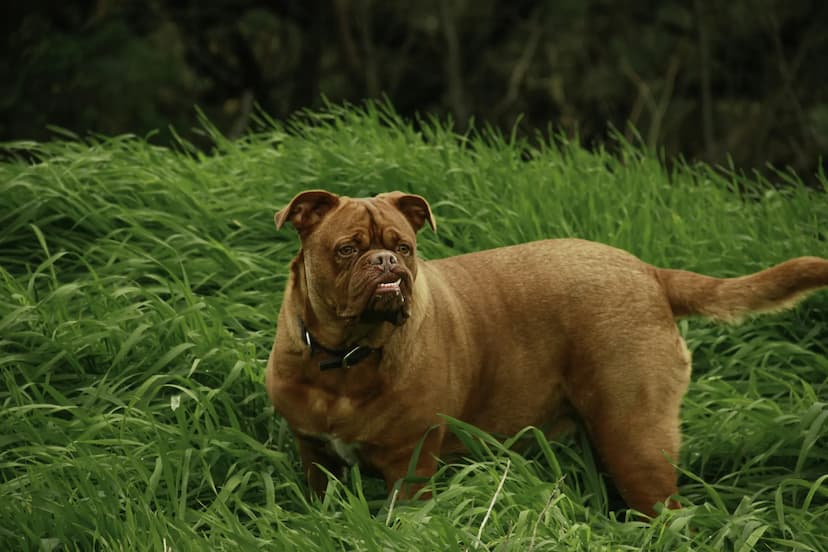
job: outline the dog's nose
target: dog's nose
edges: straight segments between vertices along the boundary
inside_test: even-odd
[[[392,252],[386,251],[381,251],[371,255],[369,261],[370,265],[380,267],[384,273],[390,271],[392,267],[399,263],[396,257]]]

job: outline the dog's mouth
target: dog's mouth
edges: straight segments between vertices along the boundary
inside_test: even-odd
[[[400,271],[382,273],[370,281],[364,281],[355,292],[348,308],[344,309],[341,315],[362,323],[372,323],[389,322],[395,325],[402,325],[410,315],[410,278],[407,273]]]
[[[387,274],[384,280],[377,283],[359,318],[363,322],[375,322],[386,321],[396,325],[402,325],[408,317],[410,313],[406,299],[405,284],[402,276]],[[389,278],[395,279],[388,281]]]
[[[374,291],[374,297],[377,297],[391,294],[392,295],[402,295],[401,286],[402,278],[398,278],[394,281],[390,282],[380,282],[376,287]]]

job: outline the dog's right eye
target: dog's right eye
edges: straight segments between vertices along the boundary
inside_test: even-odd
[[[343,257],[348,257],[352,256],[357,253],[357,248],[352,245],[347,244],[340,246],[337,250],[338,254]]]

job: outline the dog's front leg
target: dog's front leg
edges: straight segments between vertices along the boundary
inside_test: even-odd
[[[300,455],[309,489],[313,493],[320,498],[324,496],[328,482],[327,476],[323,468],[340,478],[346,466],[341,460],[326,450],[324,443],[311,438],[297,437],[298,450]]]
[[[394,448],[375,451],[372,463],[379,468],[385,480],[389,494],[393,493],[399,482],[399,498],[413,498],[425,485],[428,479],[436,473],[438,461],[446,429],[443,425],[431,428],[423,438]],[[420,499],[428,499],[432,495],[429,491],[419,494]]]

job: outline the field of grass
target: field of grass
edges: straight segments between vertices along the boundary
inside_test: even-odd
[[[173,152],[132,137],[6,144],[0,175],[0,550],[576,550],[828,550],[828,292],[821,292],[795,310],[728,327],[695,320],[680,323],[694,356],[694,378],[683,406],[682,510],[666,512],[645,525],[617,507],[583,437],[539,445],[533,453],[517,454],[469,426],[453,425],[472,444],[468,460],[445,466],[433,480],[434,498],[426,502],[389,503],[382,484],[353,470],[347,483],[332,481],[325,501],[309,501],[288,427],[271,412],[262,382],[288,265],[299,244],[292,230],[275,231],[272,216],[299,190],[319,187],[354,196],[396,189],[422,194],[432,202],[440,232],[420,234],[422,256],[432,258],[547,237],[575,236],[618,245],[654,264],[728,276],[751,272],[797,255],[828,256],[828,191],[806,190],[790,174],[777,174],[781,187],[701,166],[665,169],[656,157],[626,145],[613,155],[559,143],[520,143],[488,133],[459,135],[433,121],[416,130],[382,107],[312,113],[286,127],[263,121],[261,131],[239,142],[227,142],[204,125],[216,146],[206,155],[183,143]]]

